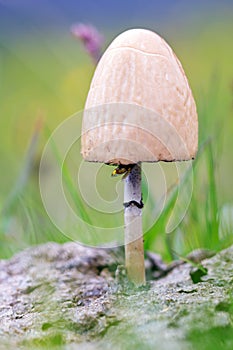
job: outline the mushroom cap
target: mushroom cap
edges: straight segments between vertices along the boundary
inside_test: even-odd
[[[197,151],[198,137],[198,122],[195,102],[186,77],[180,62],[168,44],[156,33],[143,29],[132,29],[122,33],[112,42],[103,55],[99,62],[93,77],[84,110],[81,141],[83,158],[88,161],[119,164],[127,164],[141,162],[148,162],[186,160],[194,158]]]

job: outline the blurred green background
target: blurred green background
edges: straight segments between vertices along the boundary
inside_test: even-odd
[[[145,236],[145,248],[160,252],[167,261],[175,256],[174,251],[182,256],[195,248],[202,247],[218,250],[232,243],[233,223],[233,182],[232,178],[233,120],[233,1],[198,1],[194,2],[176,1],[125,1],[110,2],[105,0],[99,1],[43,1],[37,4],[23,0],[2,1],[0,3],[0,153],[1,159],[0,186],[0,204],[1,208],[0,229],[0,258],[10,257],[13,253],[29,245],[54,240],[61,242],[68,240],[52,223],[44,210],[39,193],[38,176],[40,157],[44,146],[51,132],[63,121],[71,115],[83,109],[89,86],[94,70],[94,65],[78,40],[71,35],[70,28],[74,23],[91,23],[105,36],[105,48],[119,32],[134,27],[143,27],[156,31],[168,41],[182,63],[195,97],[199,116],[199,153],[194,165],[194,184],[192,200],[185,218],[175,231],[167,235],[165,231],[166,222],[173,207],[176,196],[176,188],[170,193],[163,212],[158,221]],[[162,165],[166,174],[170,172],[167,165]],[[76,198],[77,208],[81,202]],[[75,191],[75,186],[71,186],[70,191]],[[155,204],[160,198],[154,198]],[[143,191],[147,191],[145,183]]]

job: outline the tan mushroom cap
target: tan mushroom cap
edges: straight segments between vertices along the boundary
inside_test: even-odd
[[[82,155],[85,160],[96,162],[130,164],[128,163],[186,160],[194,158],[197,151],[198,137],[198,122],[195,102],[186,77],[180,62],[168,44],[157,34],[148,30],[140,29],[133,29],[120,34],[110,45],[102,57],[96,69],[87,98],[84,112],[82,130]]]

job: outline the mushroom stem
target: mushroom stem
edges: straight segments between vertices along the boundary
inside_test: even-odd
[[[143,205],[142,201],[141,184],[141,169],[140,164],[135,164],[129,174],[125,179],[124,192],[124,202],[125,240],[125,257],[127,274],[130,281],[139,286],[145,284],[145,276],[144,253],[143,241],[142,222],[142,209]]]

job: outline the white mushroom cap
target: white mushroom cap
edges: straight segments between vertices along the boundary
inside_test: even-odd
[[[125,164],[143,162],[186,160],[194,158],[197,151],[198,137],[198,123],[195,102],[186,77],[180,62],[168,44],[157,34],[148,30],[140,29],[133,29],[120,34],[110,45],[99,62],[92,80],[85,107],[82,129],[82,154],[85,160],[106,163],[118,163]]]

